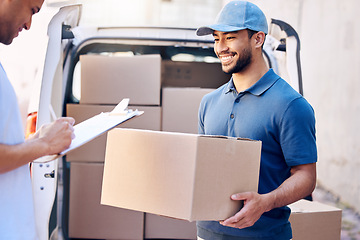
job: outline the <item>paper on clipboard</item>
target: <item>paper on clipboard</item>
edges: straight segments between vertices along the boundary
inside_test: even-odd
[[[101,113],[78,124],[74,126],[74,131],[75,137],[72,142],[68,149],[65,150],[59,154],[55,155],[45,156],[37,159],[33,162],[46,162],[54,160],[65,155],[69,152],[83,145],[104,133],[108,131],[122,123],[136,116],[140,116],[144,111],[132,110],[127,109],[129,99],[123,99],[111,112]]]

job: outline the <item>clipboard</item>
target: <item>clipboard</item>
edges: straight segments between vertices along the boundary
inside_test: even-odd
[[[39,163],[43,163],[55,160],[56,159],[65,155],[71,151],[83,145],[99,136],[134,117],[142,115],[145,112],[141,111],[128,109],[129,99],[125,98],[110,112],[103,112],[88,119],[74,126],[74,131],[75,137],[70,144],[69,148],[56,155],[52,155],[44,156],[35,160],[34,162]]]

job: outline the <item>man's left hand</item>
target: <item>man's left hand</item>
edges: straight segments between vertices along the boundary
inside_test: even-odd
[[[267,208],[267,204],[265,196],[259,194],[255,192],[246,192],[242,193],[233,194],[231,197],[232,200],[239,201],[243,200],[244,204],[243,208],[233,216],[223,221],[220,221],[220,224],[230,227],[238,228],[240,229],[252,226],[261,216],[265,212]]]

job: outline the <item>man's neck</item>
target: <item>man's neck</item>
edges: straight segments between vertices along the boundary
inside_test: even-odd
[[[241,72],[235,73],[232,74],[234,85],[238,93],[239,93],[249,88],[255,84],[269,69],[265,63],[266,62],[263,62],[257,65],[253,63],[248,68]]]

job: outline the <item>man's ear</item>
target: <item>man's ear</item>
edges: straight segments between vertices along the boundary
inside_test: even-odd
[[[260,31],[256,33],[254,37],[255,45],[256,48],[260,47],[261,48],[264,43],[265,39],[265,35],[266,36],[264,32]]]

